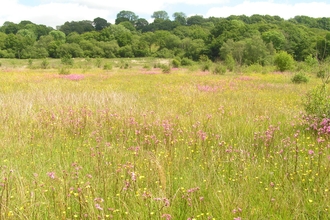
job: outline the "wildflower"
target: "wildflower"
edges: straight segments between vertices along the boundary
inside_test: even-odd
[[[165,218],[167,220],[171,220],[172,218],[173,217],[169,214],[164,214],[160,217],[163,218]]]
[[[51,179],[55,179],[55,172],[48,172],[47,174]]]
[[[104,210],[103,209],[100,205],[101,204],[96,203],[95,205],[96,209],[100,210]]]
[[[313,150],[309,150],[308,153],[309,155],[313,155],[314,153],[314,151]]]

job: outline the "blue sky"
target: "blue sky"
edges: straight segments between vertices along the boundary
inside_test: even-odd
[[[278,15],[283,18],[288,19],[298,15],[305,15],[313,17],[330,17],[330,0],[140,0],[121,0],[117,1],[103,0],[0,0],[0,26],[6,21],[11,21],[17,23],[23,20],[29,20],[35,23],[55,27],[62,24],[67,21],[92,20],[97,17],[101,17],[106,19],[113,24],[117,14],[120,10],[127,10],[135,12],[140,17],[152,21],[151,16],[154,11],[163,10],[167,11],[170,16],[175,12],[183,12],[188,16],[199,14],[205,17],[213,16],[218,17],[227,17],[230,15],[239,15],[244,14],[248,16],[255,14],[261,14]]]

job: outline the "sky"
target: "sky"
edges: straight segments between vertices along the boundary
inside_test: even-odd
[[[118,13],[123,10],[131,11],[140,17],[152,22],[151,16],[153,12],[163,10],[167,12],[172,19],[173,12],[184,12],[188,17],[194,15],[201,15],[205,18],[212,16],[217,17],[227,17],[231,15],[245,15],[250,16],[254,14],[267,15],[277,15],[285,19],[292,18],[297,15],[304,15],[312,17],[330,17],[330,0],[121,0],[117,1],[105,0],[0,0],[0,27],[6,21],[17,23],[23,20],[29,20],[36,24],[43,24],[54,28],[68,21],[95,20],[93,18],[101,17],[113,24]]]

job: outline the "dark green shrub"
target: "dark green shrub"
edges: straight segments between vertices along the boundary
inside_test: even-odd
[[[291,81],[294,83],[298,84],[302,83],[306,83],[310,80],[308,78],[304,73],[300,72],[298,73],[297,73],[292,77]]]

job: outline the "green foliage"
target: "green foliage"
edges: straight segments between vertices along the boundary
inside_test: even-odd
[[[29,59],[28,62],[28,67],[31,68],[32,68],[33,64],[33,60],[31,59]]]
[[[223,75],[225,74],[227,70],[226,66],[219,64],[215,66],[212,72],[214,73],[212,74]]]
[[[205,55],[201,55],[199,60],[201,65],[201,70],[204,71],[210,71],[212,66],[212,61]]]
[[[106,70],[111,70],[112,68],[112,64],[110,63],[106,63],[105,65],[104,63],[103,69]]]
[[[292,56],[285,51],[280,51],[280,52],[276,54],[275,58],[274,63],[281,72],[292,69],[294,64],[294,60]]]
[[[130,68],[130,64],[127,62],[123,60],[121,60],[120,65],[121,70],[122,69],[126,69]]]
[[[235,67],[235,61],[233,57],[231,56],[233,55],[227,54],[226,58],[225,59],[225,65],[226,65],[228,70],[231,71],[233,71]]]
[[[318,65],[318,61],[317,58],[313,57],[312,55],[308,55],[305,60],[305,62],[309,67],[313,67],[312,68],[317,66]]]
[[[184,66],[189,66],[193,65],[194,61],[188,58],[185,57],[181,59],[181,65]]]
[[[181,63],[180,60],[176,59],[173,59],[172,62],[172,66],[176,68],[178,68],[179,67]]]
[[[41,69],[47,69],[49,66],[49,61],[47,59],[43,59],[40,66]]]
[[[95,63],[96,67],[99,68],[103,65],[102,64],[103,60],[100,58],[96,58]]]
[[[305,110],[308,115],[312,115],[317,117],[320,118],[330,118],[330,101],[329,96],[330,98],[330,93],[328,89],[324,83],[323,85],[315,87],[315,88],[308,92],[303,102]]]
[[[326,74],[325,70],[319,70],[317,73],[317,77],[323,79],[325,78]]]
[[[61,58],[61,63],[65,65],[68,65],[73,66],[74,62],[74,61],[71,56],[72,55],[66,55],[62,57]]]
[[[291,79],[292,82],[296,84],[305,83],[306,83],[310,80],[308,78],[304,73],[300,72],[295,74],[294,75]]]
[[[150,65],[145,63],[143,66],[143,68],[147,70],[151,70],[151,66]]]
[[[163,73],[170,73],[171,71],[171,66],[170,65],[162,64],[161,67]]]
[[[70,73],[70,69],[68,67],[64,66],[60,67],[58,72],[60,76],[61,75],[69,75]]]

